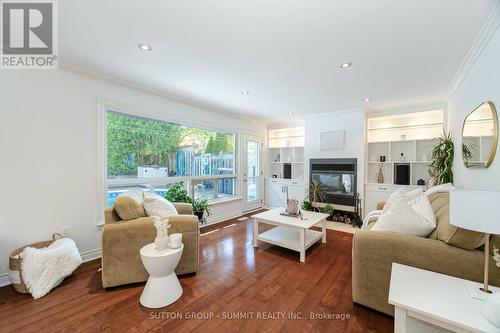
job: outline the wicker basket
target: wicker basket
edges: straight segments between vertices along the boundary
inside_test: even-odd
[[[9,270],[10,268],[9,276],[10,274],[12,284],[15,290],[20,293],[29,293],[28,289],[27,289],[22,277],[21,266],[22,268],[22,262],[20,254],[26,247],[31,247],[39,249],[42,248],[47,247],[51,244],[56,240],[62,238],[61,234],[54,233],[52,237],[54,239],[47,241],[39,242],[27,245],[23,247],[19,248],[15,250],[10,254],[9,261]]]

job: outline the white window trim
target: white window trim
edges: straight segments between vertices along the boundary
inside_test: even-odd
[[[186,183],[189,193],[192,180],[202,180],[235,178],[234,191],[234,195],[223,198],[215,198],[209,201],[210,205],[236,200],[241,200],[240,192],[241,188],[240,162],[240,137],[242,133],[229,129],[219,127],[209,121],[203,120],[203,124],[191,118],[177,116],[175,120],[162,113],[155,112],[150,110],[121,103],[114,102],[101,98],[97,98],[97,155],[96,159],[97,165],[97,226],[100,227],[104,225],[104,212],[107,207],[107,203],[108,187],[114,185],[131,185],[140,184],[161,185],[182,181]],[[235,159],[234,163],[235,173],[226,175],[218,175],[183,177],[153,178],[107,179],[107,111],[113,111],[128,115],[144,117],[149,119],[167,122],[189,127],[222,132],[234,135],[234,155]]]

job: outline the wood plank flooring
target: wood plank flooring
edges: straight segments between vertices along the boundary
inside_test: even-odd
[[[200,269],[197,274],[179,277],[185,293],[177,302],[163,309],[151,310],[139,305],[139,299],[144,283],[103,290],[99,271],[100,261],[96,260],[85,263],[58,287],[42,299],[34,300],[29,296],[16,293],[11,286],[0,288],[0,332],[143,332],[148,331],[171,332],[377,332],[393,332],[393,318],[353,303],[351,296],[351,254],[352,234],[327,230],[327,244],[317,243],[306,252],[306,263],[299,263],[299,253],[266,244],[254,250],[252,238],[252,220],[240,221],[236,219],[202,229],[200,261]],[[338,318],[326,318],[335,314]]]

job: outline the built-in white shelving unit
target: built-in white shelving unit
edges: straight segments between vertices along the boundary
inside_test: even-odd
[[[374,184],[378,184],[376,180],[376,175],[379,169],[382,168],[384,179],[383,185],[394,185],[394,163],[410,163],[410,185],[417,185],[418,179],[423,179],[426,185],[430,178],[428,171],[433,147],[437,144],[437,140],[433,139],[424,139],[422,140],[392,141],[384,142],[368,143],[367,183]],[[381,155],[386,157],[385,162],[380,162]],[[403,153],[403,159],[401,159],[401,153]]]
[[[288,196],[297,200],[301,203],[306,195],[306,188],[304,180],[304,127],[287,127],[289,128],[270,129],[268,132],[268,150],[265,186],[265,207],[283,207],[286,203],[286,194],[288,191]],[[291,170],[291,179],[284,179],[284,168],[285,164],[290,164]]]
[[[267,177],[272,178],[274,175],[277,178],[283,178],[283,168],[285,163],[291,164],[291,179],[304,179],[304,127],[294,127],[292,128],[286,128],[269,130],[268,134],[269,138],[268,145],[268,159]]]
[[[442,109],[420,112],[413,112],[381,116],[369,116],[367,120],[367,156],[366,160],[364,214],[376,209],[378,202],[387,200],[391,193],[397,190],[401,185],[395,184],[394,175],[396,163],[408,163],[410,174],[408,186],[417,186],[418,180],[423,179],[426,187],[430,181],[429,168],[431,161],[433,148],[437,143],[437,139],[443,131],[444,125]],[[377,182],[376,175],[381,167],[385,180],[381,183]],[[385,156],[385,161],[381,163],[380,156]]]

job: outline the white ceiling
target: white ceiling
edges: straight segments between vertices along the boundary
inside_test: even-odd
[[[151,0],[147,1],[101,0],[59,1],[61,62],[129,81],[208,106],[267,121],[289,118],[288,111],[299,117],[308,115],[365,107],[364,97],[372,98],[371,107],[443,98],[452,79],[471,48],[497,0],[249,0]],[[152,44],[153,52],[143,52],[136,46],[141,42]],[[353,66],[345,71],[338,67],[343,62],[352,62]],[[244,96],[240,91],[250,91]]]

